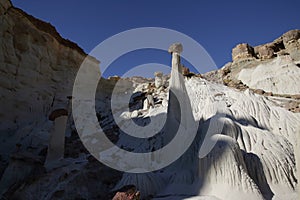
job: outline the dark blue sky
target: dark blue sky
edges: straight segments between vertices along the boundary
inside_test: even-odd
[[[191,37],[201,44],[211,56],[218,67],[222,67],[226,63],[231,61],[231,50],[237,43],[246,42],[254,46],[271,41],[290,29],[300,29],[300,16],[299,12],[300,4],[300,0],[273,0],[229,1],[205,0],[201,1],[191,0],[182,1],[158,0],[145,1],[139,0],[109,0],[105,1],[93,0],[53,0],[49,1],[41,0],[33,0],[29,1],[19,0],[12,0],[13,4],[34,16],[50,23],[55,26],[58,31],[62,36],[75,42],[80,46],[88,53],[97,45],[104,40],[109,37],[120,32],[133,28],[153,26],[173,29],[183,33]],[[168,55],[157,51],[144,51],[124,56],[116,61],[111,69],[107,71],[107,75],[120,74],[124,73],[129,66],[152,62],[162,62],[169,63]]]

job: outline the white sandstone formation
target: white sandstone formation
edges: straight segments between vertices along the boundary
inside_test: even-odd
[[[155,100],[153,108],[147,112],[137,109],[133,115],[138,118],[137,122],[143,125],[149,124],[149,117],[167,116],[167,122],[161,131],[158,126],[153,137],[141,140],[134,138],[135,143],[125,134],[121,134],[110,112],[120,113],[125,122],[121,126],[129,125],[125,121],[131,118],[133,112],[122,113],[123,106],[128,104],[131,95],[128,91],[128,87],[144,95],[148,90],[149,82],[152,88],[156,81],[141,78],[121,79],[117,78],[103,79],[96,95],[96,110],[100,124],[109,138],[127,151],[146,152],[157,150],[172,141],[177,130],[181,130],[182,136],[193,134],[192,127],[196,122],[199,126],[194,141],[179,159],[167,167],[150,173],[142,174],[122,174],[103,165],[91,156],[77,136],[73,122],[67,122],[67,114],[72,115],[67,108],[67,97],[71,96],[75,76],[80,65],[86,55],[76,44],[62,38],[51,25],[36,19],[13,7],[9,0],[0,0],[0,74],[1,106],[0,117],[0,176],[0,199],[109,199],[108,194],[113,189],[126,184],[135,184],[143,197],[154,195],[153,199],[165,200],[184,199],[243,199],[247,200],[276,199],[294,200],[299,199],[296,192],[299,180],[300,115],[279,107],[272,97],[253,93],[251,89],[255,88],[281,94],[299,95],[299,63],[297,49],[286,49],[292,60],[282,52],[274,58],[267,58],[263,61],[253,58],[236,63],[235,68],[248,65],[236,73],[225,72],[247,84],[250,88],[243,91],[217,84],[196,76],[184,78],[181,73],[180,55],[183,45],[175,44],[169,48],[172,55],[172,68],[171,77],[160,91],[155,87],[152,96]],[[116,110],[110,111],[111,93],[117,80],[121,85],[115,92],[118,104]],[[64,154],[67,162],[47,171],[43,169],[43,164],[61,160]],[[291,39],[285,39],[283,43],[285,47],[298,48],[299,39],[291,34]],[[100,62],[89,56],[91,67],[98,68]],[[185,141],[181,139],[171,153],[176,153]],[[70,138],[64,138],[65,132],[70,127]],[[137,99],[130,103],[138,105],[143,99]],[[56,110],[50,118],[54,123],[48,119],[49,113]],[[246,62],[252,62],[250,67]],[[70,115],[68,120],[73,121]]]
[[[200,120],[200,134],[207,135],[210,131],[214,131],[213,127],[210,127],[210,121],[216,118],[214,126],[225,124],[221,132],[225,136],[221,137],[208,155],[199,157],[199,171],[191,176],[184,175],[184,177],[194,177],[193,184],[180,184],[180,181],[175,184],[171,182],[158,196],[174,196],[170,199],[182,196],[212,196],[222,199],[239,199],[242,197],[245,199],[270,199],[271,197],[281,199],[296,199],[295,186],[296,188],[296,176],[295,159],[293,153],[296,129],[300,121],[300,116],[278,107],[264,97],[254,94],[249,91],[243,93],[230,89],[218,84],[213,84],[200,79],[192,78],[186,82],[186,88],[195,88],[195,90],[189,90],[189,96],[197,97],[192,100],[193,112],[196,120]],[[190,173],[193,173],[193,158],[189,161],[188,156],[184,162],[184,166],[190,166]],[[184,174],[190,174],[185,171]],[[225,117],[222,113],[226,113]]]
[[[170,166],[160,171],[160,175],[164,180],[168,180],[165,187],[158,191],[155,199],[181,199],[185,197],[198,196],[199,199],[205,198],[230,199],[297,199],[296,188],[297,184],[296,167],[294,154],[296,146],[297,129],[300,124],[300,116],[279,107],[265,97],[253,93],[249,90],[242,92],[218,84],[214,84],[200,78],[194,77],[188,80],[180,79],[175,70],[180,66],[179,54],[176,52],[172,60],[172,71],[169,90],[173,87],[182,89],[191,88],[186,94],[190,99],[190,104],[192,108],[193,118],[187,118],[199,122],[199,128],[196,140],[183,156]],[[178,105],[170,92],[167,115],[172,114],[167,120],[166,127],[174,126],[179,120],[180,113],[174,107]],[[135,148],[159,148],[159,135],[155,143],[141,144]],[[157,184],[147,182],[144,186],[137,183],[139,190],[150,191],[149,186]],[[211,142],[215,141],[215,144],[202,151],[202,142],[207,140]],[[120,142],[131,148],[133,144]],[[222,134],[209,138],[215,134]],[[120,183],[125,182],[123,177]],[[163,111],[162,107],[157,109]],[[167,130],[164,134],[168,134]]]
[[[267,92],[272,92],[276,94],[300,94],[300,89],[299,85],[300,79],[300,68],[293,62],[292,58],[288,55],[283,55],[285,56],[280,56],[271,61],[267,63],[261,64],[254,68],[242,69],[240,73],[238,74],[237,78],[247,85],[251,88],[256,89],[261,89]]]
[[[177,101],[181,98],[185,98],[187,92],[184,83],[183,77],[181,73],[182,73],[182,66],[180,62],[180,54],[183,50],[183,48],[181,44],[176,43],[176,44],[171,45],[168,50],[168,52],[172,54],[172,65],[171,76],[169,86],[170,84],[169,95],[168,110],[167,115],[168,113],[168,119],[172,119],[177,121],[178,124],[180,121],[180,116],[182,115],[180,112],[180,108]],[[169,122],[171,127],[172,126],[171,124],[175,122]],[[182,106],[184,105],[179,105]]]

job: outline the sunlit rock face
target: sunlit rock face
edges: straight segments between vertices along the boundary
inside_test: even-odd
[[[279,107],[266,97],[261,94],[256,94],[251,90],[239,91],[219,84],[215,84],[198,77],[186,78],[181,81],[172,75],[170,81],[170,88],[175,84],[179,88],[187,91],[186,95],[189,97],[193,115],[193,119],[199,123],[199,129],[194,142],[183,156],[170,166],[148,176],[160,175],[164,180],[165,186],[159,191],[153,187],[150,192],[149,187],[157,185],[156,179],[143,179],[143,184],[138,184],[139,177],[133,174],[124,176],[120,183],[136,184],[140,190],[149,191],[149,195],[155,195],[157,199],[172,199],[195,196],[200,198],[237,199],[243,198],[248,199],[297,199],[296,189],[297,181],[294,151],[297,147],[297,132],[299,125],[299,115]],[[170,117],[175,125],[178,120],[178,108],[174,108],[175,101],[172,105],[172,96],[169,96],[168,113],[173,113]],[[214,145],[205,150],[206,137],[219,133],[211,142],[215,140]],[[140,146],[136,148],[150,148],[160,146],[155,143],[146,143],[144,147]],[[176,52],[173,64],[178,67],[178,56]],[[188,130],[185,134],[190,134]]]
[[[256,94],[249,90],[241,92],[218,84],[214,84],[199,78],[194,77],[183,80],[187,90],[187,94],[191,100],[192,111],[194,118],[199,124],[199,129],[195,141],[183,156],[172,165],[157,172],[144,176],[129,174],[125,175],[119,183],[120,187],[127,184],[136,184],[140,191],[148,191],[148,195],[155,195],[157,199],[173,199],[193,196],[223,199],[238,199],[242,197],[246,199],[297,199],[295,191],[297,183],[296,169],[294,153],[296,148],[297,127],[299,127],[299,115],[279,107],[262,95]],[[219,133],[217,141],[207,152],[201,149],[206,136],[215,134]],[[137,149],[159,148],[160,135],[155,142],[151,141],[141,144],[137,144]],[[158,181],[157,176],[162,178],[164,184],[160,186],[161,190],[157,190]],[[135,144],[125,143],[126,137],[121,136],[120,140],[129,148]],[[157,104],[155,110],[166,112],[162,105]],[[154,111],[147,114],[151,116]]]
[[[113,77],[108,80],[102,79],[98,89],[96,110],[98,119],[107,136],[119,146],[130,151],[153,151],[160,148],[173,138],[174,131],[179,123],[183,123],[187,134],[191,134],[189,125],[192,121],[199,125],[195,138],[190,146],[178,160],[163,169],[143,174],[134,174],[118,172],[105,166],[92,157],[78,138],[69,107],[74,79],[80,64],[86,56],[77,45],[60,37],[53,27],[13,7],[9,1],[0,0],[0,72],[1,76],[0,85],[1,94],[0,147],[1,160],[0,175],[0,198],[13,199],[112,199],[115,191],[122,186],[134,184],[141,193],[142,199],[150,198],[163,200],[172,199],[297,199],[296,189],[299,176],[299,146],[300,115],[287,110],[291,100],[295,108],[300,105],[297,98],[299,77],[299,35],[297,30],[286,33],[270,46],[259,49],[244,45],[240,46],[234,54],[234,62],[217,71],[210,74],[212,81],[205,75],[188,77],[181,76],[180,54],[184,49],[179,43],[171,46],[173,70],[170,77],[163,77],[163,85],[152,79],[137,77],[125,79],[118,77]],[[149,117],[156,117],[160,115],[170,116],[165,130],[157,130],[158,134],[152,138],[134,142],[125,134],[119,129],[127,125],[124,121],[130,119],[143,126],[150,122]],[[115,124],[110,108],[111,92],[118,81],[121,87],[116,92],[116,99],[121,103],[133,92],[132,98],[123,105],[130,105],[130,111],[126,113],[121,105],[114,112],[124,119],[119,127]],[[180,107],[170,92],[172,88],[179,92],[186,109],[180,112]],[[58,161],[48,169],[45,165],[51,144],[54,149],[54,161]],[[143,108],[148,90],[152,90],[151,107]],[[56,139],[51,138],[52,132],[59,132],[59,153],[55,154]],[[90,57],[91,66],[98,67],[99,62]],[[63,138],[63,131],[69,137]],[[229,84],[223,85],[225,78]],[[182,119],[180,115],[189,116]]]
[[[245,44],[237,45],[232,51],[235,56],[233,56],[233,62],[228,63],[218,70],[204,74],[203,77],[208,80],[241,90],[249,89],[255,93],[263,95],[281,107],[293,112],[299,113],[299,95],[300,91],[298,86],[300,69],[300,40],[299,38],[300,30],[290,30],[279,37],[272,42],[254,47],[254,56],[250,47]]]
[[[255,57],[254,51],[253,47],[246,43],[241,43],[243,44],[239,44],[234,48],[232,50],[232,60],[234,61],[238,61],[242,59],[253,58]]]
[[[251,88],[256,89],[261,89],[267,92],[271,92],[277,94],[287,94],[291,95],[296,94],[300,94],[300,88],[297,84],[300,80],[300,69],[288,54],[285,56],[281,56],[276,58],[268,63],[260,64],[254,68],[242,69],[237,78],[247,85]]]

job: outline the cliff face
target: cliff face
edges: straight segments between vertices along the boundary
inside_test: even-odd
[[[12,159],[11,153],[24,151],[29,152],[36,156],[46,149],[49,142],[50,132],[53,126],[51,121],[48,118],[52,111],[59,109],[67,109],[68,107],[75,77],[79,67],[87,55],[74,43],[64,39],[59,35],[53,26],[35,18],[12,6],[11,2],[7,0],[0,0],[0,50],[0,102],[1,106],[0,113],[0,150],[1,154],[0,171],[1,176],[7,166],[10,159],[20,160],[20,156],[14,156]],[[89,57],[91,65],[99,66],[99,61],[93,58]],[[0,187],[0,194],[7,189],[1,182]],[[26,153],[25,160],[31,160]],[[4,178],[4,182],[8,183]]]
[[[60,198],[64,195],[69,198],[106,199],[102,194],[108,194],[110,182],[118,177],[118,173],[112,171],[91,158],[87,161],[85,156],[78,156],[86,151],[71,126],[73,121],[69,119],[67,130],[68,136],[65,140],[57,142],[53,141],[53,145],[64,143],[67,160],[59,162],[61,166],[46,172],[44,167],[49,141],[53,140],[53,133],[57,128],[62,120],[56,122],[52,122],[57,115],[64,114],[70,111],[69,103],[75,77],[80,65],[87,55],[74,43],[61,37],[52,25],[39,20],[12,6],[10,0],[0,0],[0,97],[0,126],[0,199],[5,198],[11,199],[14,194],[16,199],[41,199]],[[19,186],[30,182],[26,190],[27,195],[15,193]],[[98,67],[100,62],[89,56],[91,66]],[[86,187],[95,192],[85,194]],[[102,181],[106,180],[107,184],[97,183]]]
[[[1,135],[11,133],[18,129],[22,128],[24,124],[36,124],[48,118],[52,109],[60,107],[66,107],[68,102],[67,96],[71,96],[72,88],[75,76],[80,65],[86,55],[76,44],[62,38],[56,31],[54,27],[31,16],[16,8],[14,8],[8,0],[1,0],[0,5],[0,19],[1,23],[0,30],[0,74],[1,78],[0,82],[1,98],[1,114],[0,129]],[[99,61],[93,60],[93,65],[99,65]]]

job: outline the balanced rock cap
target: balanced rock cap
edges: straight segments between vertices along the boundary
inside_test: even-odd
[[[175,52],[180,54],[183,50],[183,47],[181,43],[175,43],[171,45],[168,50],[169,53],[174,53]]]
[[[57,109],[53,111],[49,116],[49,120],[53,121],[57,118],[63,116],[68,116],[68,111],[65,109]]]

